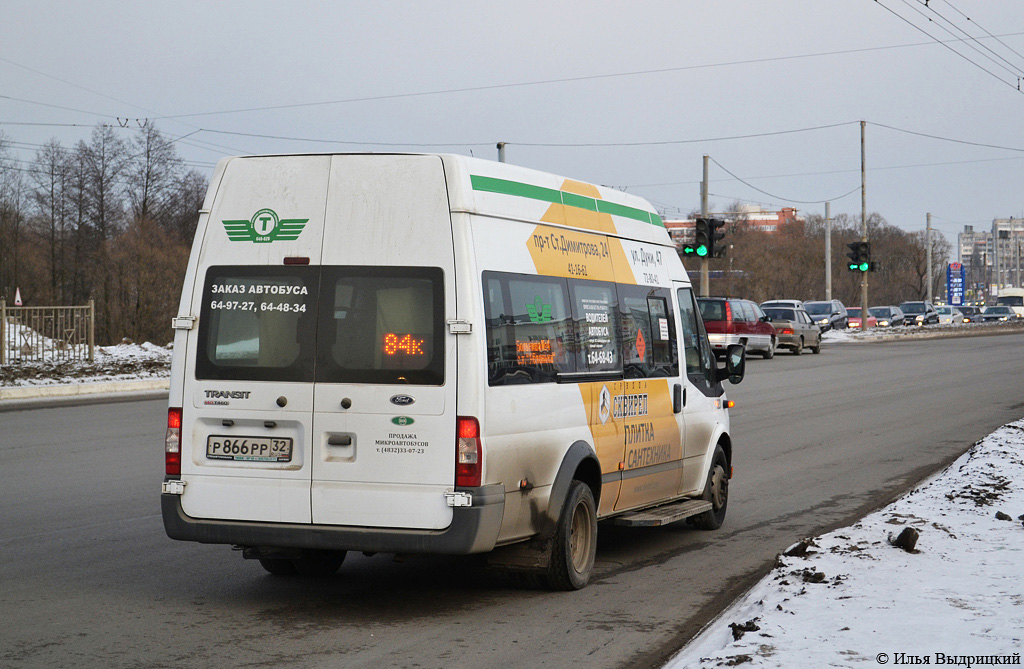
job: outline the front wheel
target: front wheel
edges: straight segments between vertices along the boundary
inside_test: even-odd
[[[578,590],[586,585],[592,573],[596,557],[597,537],[596,505],[591,488],[581,481],[573,479],[559,519],[552,548],[551,558],[546,577],[547,585],[554,590]]]
[[[702,499],[712,503],[712,509],[693,517],[693,524],[697,527],[704,530],[718,530],[724,522],[726,514],[728,501],[729,473],[729,464],[721,445],[716,445],[712,463],[708,475]]]

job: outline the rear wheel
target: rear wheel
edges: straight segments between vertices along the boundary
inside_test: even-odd
[[[776,341],[775,337],[771,337],[768,349],[762,353],[763,359],[770,359],[774,357],[776,346]]]
[[[596,556],[597,538],[596,506],[591,488],[581,481],[573,479],[559,519],[546,578],[548,586],[554,590],[578,590],[586,585],[592,573]]]
[[[292,561],[296,572],[300,575],[318,577],[329,576],[336,573],[346,557],[346,551],[304,550],[302,556]]]
[[[801,337],[796,347],[792,349],[793,355],[802,355],[802,350],[804,346],[804,341],[803,337]]]
[[[702,530],[716,530],[720,528],[724,521],[726,514],[728,501],[729,467],[727,459],[721,445],[716,445],[712,463],[708,475],[702,499],[712,502],[713,509],[693,517],[693,524]]]
[[[285,576],[296,574],[296,568],[293,560],[284,558],[259,558],[259,562],[264,569],[272,575]]]

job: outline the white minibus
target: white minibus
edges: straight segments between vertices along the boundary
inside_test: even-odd
[[[165,530],[174,539],[234,546],[273,574],[332,574],[348,552],[486,554],[497,567],[539,573],[552,589],[581,589],[593,573],[599,519],[629,525],[657,525],[689,518],[698,528],[717,529],[726,515],[733,451],[723,379],[738,383],[745,373],[742,347],[733,348],[723,369],[716,365],[685,269],[656,211],[642,199],[611,189],[501,163],[450,155],[331,154],[234,157],[219,161],[203,205],[182,291],[175,331],[161,506]]]

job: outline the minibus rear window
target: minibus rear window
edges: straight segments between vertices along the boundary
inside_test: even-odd
[[[286,381],[313,381],[315,319],[318,271],[314,267],[237,267],[213,266],[207,272],[201,309],[196,375],[198,379]]]
[[[444,381],[444,295],[443,274],[441,268],[347,266],[323,268],[317,343],[318,350],[316,379],[318,383],[352,383],[442,385]]]

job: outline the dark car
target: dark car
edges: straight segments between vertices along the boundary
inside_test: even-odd
[[[820,353],[821,341],[821,329],[811,318],[803,308],[769,307],[764,308],[765,313],[769,318],[776,331],[777,337],[777,346],[789,348],[794,355],[800,355],[805,347],[810,348],[813,353]]]
[[[869,313],[877,318],[877,323],[879,327],[890,327],[901,326],[905,324],[905,317],[902,311],[898,307],[892,306],[880,306],[869,308]]]
[[[1011,306],[1001,305],[990,306],[985,307],[981,315],[982,322],[988,322],[1011,321],[1016,320],[1017,316]]]
[[[698,298],[698,304],[712,348],[717,355],[724,355],[731,344],[742,344],[748,352],[758,352],[766,359],[774,357],[777,340],[775,329],[759,306],[752,301],[735,298]]]
[[[963,313],[964,323],[972,323],[981,322],[981,308],[975,306],[964,305],[956,307]]]
[[[899,307],[904,314],[908,325],[918,325],[939,324],[939,314],[931,303],[926,301],[911,301],[900,304]]]
[[[834,299],[829,301],[813,301],[804,303],[805,309],[815,323],[820,326],[823,332],[833,329],[846,329],[850,325],[847,310],[841,301]]]

